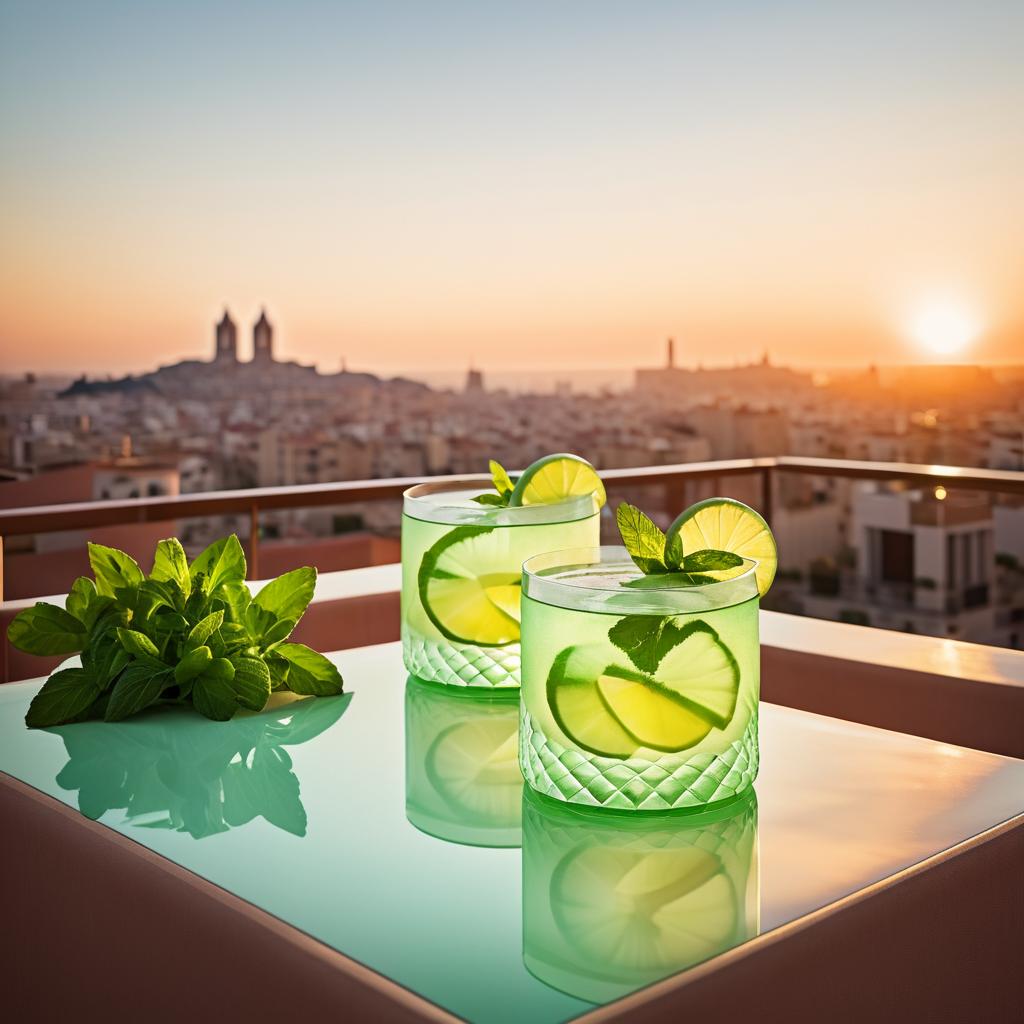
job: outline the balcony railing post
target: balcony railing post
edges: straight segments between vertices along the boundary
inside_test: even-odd
[[[772,498],[772,467],[764,467],[761,471],[762,493],[762,514],[765,520],[771,525],[773,515]]]
[[[3,602],[4,584],[4,539],[2,535],[0,535],[0,602]]]
[[[250,507],[250,519],[249,546],[250,550],[249,563],[249,578],[259,580],[259,507],[253,503]]]

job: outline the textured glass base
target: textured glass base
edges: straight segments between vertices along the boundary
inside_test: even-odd
[[[504,647],[483,648],[467,645],[455,647],[443,641],[434,641],[404,626],[402,636],[404,665],[409,673],[421,679],[451,686],[518,689],[520,685],[520,645],[515,643]]]
[[[543,795],[572,804],[630,810],[665,810],[689,807],[699,807],[729,799],[746,791],[756,778],[758,767],[757,718],[752,716],[743,735],[721,754],[701,753],[688,758],[680,754],[666,754],[655,761],[644,759],[616,760],[566,747],[548,737],[535,725],[525,706],[521,708],[520,763],[527,784]]]

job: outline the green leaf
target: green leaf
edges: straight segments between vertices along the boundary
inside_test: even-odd
[[[172,580],[178,584],[182,591],[186,595],[191,591],[192,583],[186,554],[180,542],[175,538],[169,538],[160,541],[157,546],[154,558],[154,562],[150,578],[157,581]]]
[[[214,658],[209,647],[201,646],[186,654],[178,663],[174,670],[174,680],[180,686],[204,673]]]
[[[508,502],[503,496],[488,492],[472,497],[472,500],[483,505],[502,507],[507,506]]]
[[[102,620],[118,617],[122,614],[113,597],[98,595],[94,581],[86,577],[79,577],[73,583],[65,603],[66,610],[85,625],[87,630],[91,632],[102,626]]]
[[[8,639],[14,647],[29,654],[40,655],[72,654],[82,651],[88,640],[86,626],[76,617],[63,609],[43,602],[38,602],[33,606],[22,611],[13,619],[8,628]]]
[[[316,568],[304,567],[286,573],[264,586],[252,600],[255,605],[271,613],[275,620],[284,619],[296,622],[300,619],[313,596],[317,575]]]
[[[141,658],[160,659],[160,654],[159,650],[150,638],[137,630],[120,627],[116,630],[118,638],[122,646],[128,653]]]
[[[169,670],[156,671],[148,664],[136,662],[124,670],[111,692],[104,716],[106,721],[120,721],[142,710],[157,701],[166,687],[174,681]]]
[[[631,662],[644,673],[653,674],[663,658],[676,644],[678,631],[671,618],[654,615],[633,615],[621,619],[612,626],[608,634],[609,640],[627,655]]]
[[[681,566],[682,570],[689,573],[699,573],[733,568],[741,566],[744,560],[741,556],[729,551],[714,549],[703,549],[686,556],[683,560]]]
[[[227,609],[227,618],[231,621],[239,623],[243,622],[245,614],[252,601],[251,593],[244,582],[223,584],[219,589],[217,597],[224,602]]]
[[[270,697],[272,687],[269,669],[261,658],[239,657],[232,660],[234,671],[232,685],[239,704],[253,711],[259,711],[263,709]]]
[[[208,673],[201,676],[194,681],[191,697],[194,708],[209,719],[220,721],[229,720],[237,710],[238,704],[232,682]]]
[[[290,667],[287,676],[287,685],[294,693],[324,696],[343,693],[343,679],[336,666],[328,658],[305,645],[294,643],[284,643],[275,648],[275,653],[289,662]]]
[[[645,576],[629,580],[620,581],[619,585],[628,589],[653,590],[661,590],[670,589],[674,586],[687,587],[702,585],[721,581],[712,576],[679,571],[675,571],[670,573]]]
[[[245,611],[243,622],[248,636],[253,644],[262,646],[264,642],[264,636],[275,626],[277,619],[273,613],[253,603]]]
[[[225,612],[221,609],[207,615],[193,626],[187,637],[187,646],[192,649],[206,644],[210,637],[222,627]]]
[[[206,678],[229,683],[233,680],[235,673],[235,667],[229,659],[225,658],[217,658],[212,660],[208,667],[203,674]]]
[[[292,620],[282,619],[276,621],[263,635],[263,642],[264,646],[268,646],[278,643],[286,638],[292,633],[296,626],[296,622]]]
[[[652,520],[636,507],[624,502],[617,507],[616,518],[623,543],[634,562],[646,574],[664,573],[669,571],[665,563],[666,538],[664,533]]]
[[[667,567],[672,570],[677,570],[680,568],[684,558],[684,554],[682,540],[682,531],[676,531],[667,538],[664,559]]]
[[[277,690],[285,688],[290,667],[290,663],[274,651],[270,651],[265,655],[264,659],[270,673],[272,689]]]
[[[507,472],[501,464],[494,460],[489,460],[489,467],[494,485],[496,490],[501,497],[505,499],[504,504],[508,503],[507,499],[511,494],[514,488],[514,483]]]
[[[233,534],[215,542],[205,549],[194,561],[188,569],[193,583],[201,572],[205,577],[204,590],[211,594],[225,583],[242,583],[246,576],[246,562],[244,552],[237,536]]]
[[[101,595],[114,597],[119,587],[131,586],[141,584],[145,577],[135,560],[125,553],[117,549],[89,542],[88,547],[89,560],[95,577],[97,592]]]
[[[31,702],[25,719],[27,727],[34,728],[55,726],[69,721],[88,709],[100,696],[100,692],[87,670],[80,668],[70,668],[51,674]]]
[[[102,691],[106,691],[131,660],[131,656],[121,645],[115,631],[111,629],[96,637],[82,654],[83,667],[88,669],[97,687]]]

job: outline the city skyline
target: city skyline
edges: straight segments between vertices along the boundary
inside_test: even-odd
[[[1024,75],[1014,44],[1024,26],[1020,5],[989,3],[818,5],[588,5],[585,21],[568,5],[262,5],[0,4],[0,221],[0,360],[6,372],[125,373],[199,356],[226,303],[244,324],[266,304],[282,358],[391,374],[477,365],[494,371],[659,365],[665,337],[674,336],[692,363],[748,362],[767,350],[782,363],[809,368],[924,362],[1012,363],[1024,349],[1024,195],[1024,139],[1018,125]]]

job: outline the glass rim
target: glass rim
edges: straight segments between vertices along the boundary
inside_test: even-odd
[[[579,547],[541,553],[531,557],[523,563],[522,594],[538,602],[570,610],[593,611],[614,615],[644,614],[677,615],[721,610],[759,597],[756,576],[757,560],[743,559],[748,563],[744,570],[734,577],[705,584],[650,586],[634,588],[588,585],[578,576],[571,582],[559,577],[575,570],[598,567],[639,576],[639,571],[623,545],[603,545],[599,547]]]
[[[591,495],[581,495],[558,503],[503,507],[480,505],[474,508],[455,504],[445,504],[435,498],[451,492],[464,491],[477,488],[481,491],[493,490],[493,481],[489,474],[469,474],[465,476],[436,478],[413,485],[403,492],[403,514],[415,520],[442,525],[518,526],[556,524],[579,521],[601,512]]]

